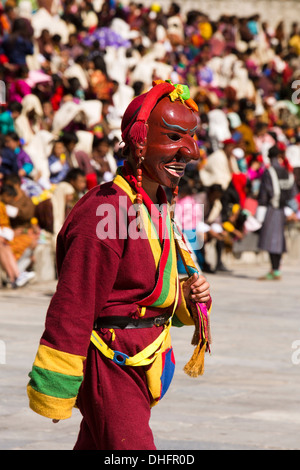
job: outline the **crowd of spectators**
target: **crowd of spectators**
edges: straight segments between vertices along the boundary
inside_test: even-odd
[[[196,133],[200,156],[199,163],[190,166],[180,186],[179,203],[186,197],[204,204],[205,212],[201,232],[205,243],[216,240],[217,269],[222,269],[222,250],[260,227],[256,217],[260,185],[264,171],[270,165],[269,150],[275,146],[281,153],[283,163],[294,178],[299,192],[292,202],[286,220],[299,221],[300,191],[300,117],[298,104],[300,71],[300,27],[295,22],[289,31],[282,21],[274,29],[257,15],[249,18],[220,14],[218,21],[212,21],[204,11],[193,10],[183,14],[180,5],[172,3],[166,9],[162,2],[146,7],[137,2],[121,3],[110,0],[99,1],[46,0],[38,5],[26,0],[7,0],[0,12],[0,75],[1,83],[0,150],[1,199],[0,204],[0,264],[4,273],[1,280],[15,287],[22,286],[34,277],[32,266],[36,246],[50,239],[53,244],[68,212],[82,195],[96,185],[112,179],[123,160],[120,127],[123,112],[132,99],[150,88],[154,79],[161,79],[188,85],[193,99],[199,106],[199,126]],[[210,270],[205,260],[205,248],[194,246],[201,269]]]

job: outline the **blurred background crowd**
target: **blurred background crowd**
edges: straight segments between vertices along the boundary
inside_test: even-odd
[[[132,99],[150,88],[154,79],[161,79],[188,85],[193,99],[199,106],[199,124],[196,134],[200,157],[199,162],[190,164],[179,188],[178,209],[184,204],[203,204],[203,210],[199,217],[181,211],[180,224],[201,269],[206,272],[227,271],[221,259],[224,251],[230,251],[238,257],[241,252],[265,250],[279,258],[271,260],[274,273],[279,272],[280,255],[287,249],[282,239],[273,242],[281,247],[268,246],[267,242],[275,232],[279,234],[290,224],[297,227],[300,220],[300,116],[298,102],[300,94],[300,28],[297,22],[287,27],[283,21],[273,28],[257,15],[246,17],[220,15],[219,19],[212,21],[205,11],[193,10],[183,13],[180,4],[172,3],[166,8],[161,1],[146,7],[138,2],[121,3],[111,0],[45,0],[41,2],[7,0],[0,8],[0,98],[1,102],[0,125],[0,262],[3,286],[21,287],[34,278],[45,280],[55,277],[55,239],[68,213],[83,194],[98,184],[112,180],[123,160],[120,126],[123,113]],[[276,168],[277,180],[267,169]],[[275,221],[269,209],[279,214]],[[213,249],[215,256],[208,256],[208,251]]]

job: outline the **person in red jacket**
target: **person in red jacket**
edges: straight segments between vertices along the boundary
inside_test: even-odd
[[[188,162],[199,159],[199,150],[193,136],[198,125],[196,108],[183,87],[160,81],[148,92],[134,99],[127,108],[122,121],[122,138],[125,144],[124,153],[127,160],[113,181],[94,188],[81,198],[69,215],[58,237],[57,244],[58,285],[47,312],[45,328],[30,375],[30,381],[27,388],[30,406],[34,411],[55,421],[69,418],[76,404],[83,417],[74,450],[135,450],[156,449],[153,434],[149,426],[151,409],[165,394],[173,377],[175,362],[170,337],[170,326],[197,325],[197,319],[204,319],[196,336],[197,351],[188,371],[191,375],[198,375],[201,357],[208,347],[208,331],[207,310],[211,306],[210,287],[206,279],[190,265],[189,277],[179,281],[175,237],[171,216],[163,186],[171,188],[176,196],[176,188]]]

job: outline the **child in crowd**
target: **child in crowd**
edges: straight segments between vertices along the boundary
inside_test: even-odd
[[[18,168],[18,173],[20,177],[29,176],[32,172],[34,167],[30,156],[26,153],[22,147],[22,142],[17,133],[15,132],[9,132],[5,137],[5,146],[13,151],[16,157]]]
[[[52,184],[56,184],[64,180],[67,174],[70,169],[70,166],[66,159],[66,150],[64,144],[61,140],[58,140],[54,143],[52,152],[48,160],[49,164],[50,176],[50,181]]]

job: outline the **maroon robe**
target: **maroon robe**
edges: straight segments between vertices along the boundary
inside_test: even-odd
[[[80,433],[74,449],[105,449],[126,450],[155,449],[152,433],[149,427],[150,409],[150,398],[143,367],[122,367],[107,359],[90,343],[91,330],[97,317],[114,315],[139,317],[139,301],[152,291],[155,285],[156,269],[153,256],[148,240],[126,237],[127,224],[136,223],[136,216],[131,214],[126,221],[127,211],[124,203],[132,205],[128,196],[115,183],[108,183],[91,190],[78,202],[69,215],[58,237],[57,244],[57,264],[59,279],[56,292],[49,307],[46,320],[46,327],[40,344],[75,355],[87,357],[84,366],[84,379],[79,391],[77,403],[83,417]],[[99,333],[109,347],[132,356],[153,342],[159,335],[164,327],[153,327],[144,329],[115,330],[116,337],[108,330],[101,329]],[[103,239],[104,221],[108,222],[107,228],[114,230],[114,214],[116,223],[116,237]],[[168,310],[148,307],[144,318],[156,316]],[[113,217],[108,219],[105,206]],[[182,300],[179,292],[179,306]],[[121,201],[122,211],[119,207]]]

